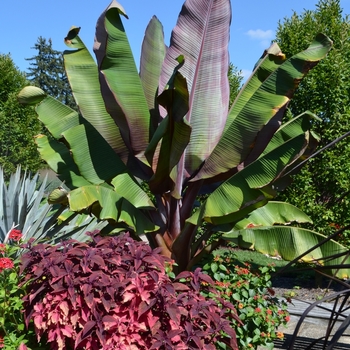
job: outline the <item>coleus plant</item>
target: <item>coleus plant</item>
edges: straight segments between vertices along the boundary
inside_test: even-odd
[[[162,26],[156,17],[152,18],[146,30],[138,73],[121,19],[128,16],[122,6],[114,0],[98,20],[94,48],[97,64],[79,37],[79,28],[72,28],[65,39],[66,44],[73,49],[64,53],[65,68],[80,114],[34,87],[26,87],[19,95],[20,103],[37,104],[36,112],[53,137],[38,135],[36,141],[42,157],[71,190],[68,194],[56,192],[51,201],[69,206],[71,211],[79,212],[86,211],[114,225],[114,232],[127,230],[136,235],[145,233],[152,247],[161,247],[162,253],[177,262],[179,271],[191,268],[202,253],[213,248],[207,242],[214,232],[221,232],[221,225],[233,225],[256,209],[266,204],[288,180],[283,175],[290,165],[309,155],[315,147],[316,139],[310,131],[312,113],[306,112],[281,127],[281,121],[293,93],[302,79],[330,50],[332,42],[320,33],[306,50],[287,60],[275,43],[265,52],[229,110],[228,56],[229,29],[231,18],[231,5],[229,0],[186,0],[172,34],[169,47],[165,46]],[[205,230],[197,230],[206,221]],[[198,202],[199,195],[206,199]]]
[[[92,239],[85,244],[74,240],[64,241],[57,245],[39,244],[32,246],[29,242],[26,246],[29,250],[22,256],[21,273],[25,275],[26,293],[24,300],[26,323],[33,319],[38,340],[47,341],[52,349],[84,349],[88,350],[111,349],[216,349],[215,344],[225,349],[238,349],[232,321],[240,322],[233,305],[221,299],[214,287],[212,279],[198,269],[192,273],[185,271],[178,275],[175,280],[170,278],[168,274],[172,261],[159,253],[159,248],[153,251],[147,243],[135,241],[127,233],[116,237],[101,237],[97,232],[89,233]],[[205,291],[212,296],[206,299],[200,292]]]

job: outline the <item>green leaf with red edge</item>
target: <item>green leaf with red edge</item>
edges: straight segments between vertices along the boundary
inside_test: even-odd
[[[151,117],[151,136],[153,135],[153,131],[158,125],[160,118],[159,108],[157,100],[158,92],[158,85],[162,67],[167,48],[164,42],[164,34],[162,25],[155,15],[153,16],[146,29],[144,39],[142,44],[140,62],[140,78],[147,102]]]
[[[253,162],[242,170],[224,182],[214,191],[210,194],[200,209],[191,216],[187,221],[193,224],[197,224],[203,219],[209,222],[217,225],[237,222],[254,210],[266,204],[269,194],[264,192],[264,188],[274,181],[281,174],[285,168],[299,156],[300,152],[306,144],[305,135],[301,134],[287,141]]]
[[[127,148],[122,138],[118,127],[106,110],[100,88],[98,68],[95,61],[78,35],[79,31],[74,28],[69,31],[66,40],[69,36],[69,41],[65,40],[73,50],[64,52],[64,62],[68,80],[72,90],[74,98],[84,119],[81,122],[85,124],[89,124],[100,133],[105,140],[110,146],[122,159],[126,159],[128,154]],[[84,79],[80,79],[83,71]]]
[[[307,49],[286,60],[280,55],[271,54],[267,55],[254,72],[251,78],[242,89],[230,111],[223,135],[212,153],[205,163],[203,167],[192,181],[207,178],[212,178],[221,173],[225,173],[238,166],[253,150],[256,144],[257,135],[261,132],[263,137],[264,127],[281,110],[285,109],[299,83],[309,71],[313,67],[326,55],[331,48],[333,42],[323,34],[319,34]],[[259,74],[266,68],[269,74]],[[278,118],[280,121],[284,113],[280,113]],[[247,88],[249,93],[244,93]]]
[[[149,142],[150,120],[150,114],[147,103],[131,50],[120,16],[120,14],[125,16],[125,12],[116,1],[112,2],[98,20],[96,27],[96,36],[94,48],[100,72],[99,79],[100,77],[101,90],[106,109],[120,129],[120,131],[127,146],[137,158],[146,161],[144,157],[144,152]],[[118,79],[114,79],[117,75]]]
[[[146,151],[146,156],[151,164],[156,163],[155,175],[149,180],[149,186],[153,193],[163,193],[170,190],[175,198],[179,198],[181,195],[184,159],[183,154],[190,140],[191,128],[185,118],[188,108],[188,99],[189,97],[185,78],[178,71],[184,63],[183,57],[181,56],[176,59],[180,63],[174,70],[173,74],[164,90],[158,98],[159,103],[166,109],[168,113],[155,133]],[[159,154],[156,150],[159,142],[160,144]],[[156,159],[153,158],[156,154]]]
[[[204,160],[210,155],[220,138],[226,122],[229,100],[229,86],[227,74],[229,65],[228,45],[229,39],[229,27],[231,19],[231,5],[229,0],[187,0],[184,4],[180,13],[177,24],[172,32],[170,44],[164,62],[159,87],[160,94],[167,84],[177,64],[175,59],[183,54],[185,63],[180,71],[187,81],[189,93],[189,109],[186,118],[192,129],[191,139],[185,153],[185,169],[182,173],[191,175],[199,168]]]

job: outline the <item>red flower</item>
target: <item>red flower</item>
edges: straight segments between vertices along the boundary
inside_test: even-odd
[[[261,313],[261,308],[257,307],[256,309],[255,307],[255,312],[259,313],[260,311]]]
[[[5,344],[4,346],[4,339],[2,335],[0,335],[0,348],[4,348]]]
[[[23,236],[21,231],[16,229],[12,229],[10,232],[9,237],[9,239],[11,239],[15,241],[20,241],[22,237]]]
[[[288,322],[290,321],[290,316],[285,316],[285,321]]]
[[[13,261],[9,258],[5,257],[1,258],[0,259],[0,272],[4,269],[9,269],[14,267]]]
[[[0,245],[0,252],[5,252],[6,250],[6,245],[2,243]]]
[[[236,272],[238,275],[249,274],[249,270],[246,268],[238,268],[236,271]]]

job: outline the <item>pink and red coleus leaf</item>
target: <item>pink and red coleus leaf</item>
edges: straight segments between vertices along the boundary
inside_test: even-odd
[[[91,237],[92,241],[84,244],[72,240],[53,246],[39,244],[31,247],[23,256],[23,268],[28,294],[25,298],[25,315],[28,321],[34,319],[38,339],[45,337],[50,344],[51,349],[63,350],[65,346],[74,349],[147,349],[156,348],[160,342],[177,349],[188,349],[210,348],[211,339],[224,339],[224,334],[234,335],[230,329],[230,325],[225,316],[235,312],[233,305],[224,306],[227,310],[223,311],[215,300],[206,300],[201,294],[201,287],[208,289],[211,280],[197,270],[193,273],[183,273],[175,282],[165,273],[165,267],[173,261],[152,250],[146,243],[133,241],[127,233],[116,237],[101,237],[95,232]],[[56,258],[60,252],[64,252],[65,260]],[[212,327],[218,319],[222,320],[219,327]],[[35,275],[40,270],[40,279]],[[185,277],[185,282],[180,282],[181,277]]]

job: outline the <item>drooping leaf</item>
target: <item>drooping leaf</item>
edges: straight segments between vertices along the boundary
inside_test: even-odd
[[[278,224],[290,224],[294,222],[299,223],[312,223],[311,218],[302,211],[296,207],[288,203],[272,201],[269,201],[266,205],[253,211],[248,217],[240,221],[235,225],[234,230],[241,229],[245,228],[251,225],[256,226],[272,226]]]
[[[148,196],[136,182],[126,173],[116,176],[111,182],[114,187],[115,191],[121,196],[126,199],[131,203],[137,208],[142,208],[151,209],[155,207],[152,202]]]
[[[59,142],[54,139],[50,139],[44,135],[38,135],[35,139],[39,152],[41,156],[47,163],[54,172],[58,174],[58,176],[62,182],[64,182],[67,187],[71,189],[81,186],[89,184],[89,183],[80,173],[78,168],[75,163],[69,150],[63,143]]]
[[[257,250],[259,252],[273,256],[280,256],[284,259],[289,261],[294,259],[326,238],[326,237],[313,231],[297,227],[283,226],[268,226],[266,227],[258,227],[236,231],[228,234],[224,234],[223,237],[226,240],[233,240],[243,247]],[[311,263],[321,264],[327,266],[350,263],[350,258],[339,257],[328,261],[326,258],[335,254],[347,252],[348,249],[335,241],[330,240],[303,257],[303,261]],[[336,273],[339,278],[349,278],[350,274],[350,269],[345,268]],[[333,273],[337,272],[334,269]]]
[[[307,111],[295,117],[289,121],[281,125],[281,126],[276,132],[271,139],[267,146],[261,154],[261,156],[269,152],[283,143],[292,138],[304,133],[308,132],[311,128],[311,120],[319,120],[319,118],[311,112]]]
[[[111,186],[103,185],[90,185],[88,186],[83,186],[70,192],[68,196],[70,206],[70,210],[79,212],[88,209],[102,220],[114,221],[116,223],[125,223],[130,229],[139,234],[155,231],[158,227],[150,221],[143,212],[127,201],[122,195],[117,193]],[[146,207],[149,203],[146,197],[144,201],[140,201],[138,205],[141,207]],[[127,186],[131,179],[124,178],[124,186]],[[126,214],[125,210],[129,211]]]
[[[30,105],[35,105],[42,101],[47,95],[46,94],[43,90],[37,87],[33,86],[28,86],[23,88],[20,92],[17,97],[18,98],[18,102],[23,104]]]
[[[81,122],[78,113],[69,107],[65,105],[59,101],[49,96],[36,107],[36,111],[39,118],[50,132],[54,138],[58,140],[62,139],[62,133],[67,130],[77,125]]]
[[[215,225],[229,223],[239,221],[255,209],[258,208],[267,203],[267,200],[263,193],[259,190],[250,188],[246,180],[238,173],[231,182],[227,181],[224,183],[210,195],[204,203],[188,220],[186,221],[195,225],[200,224],[202,219]]]

